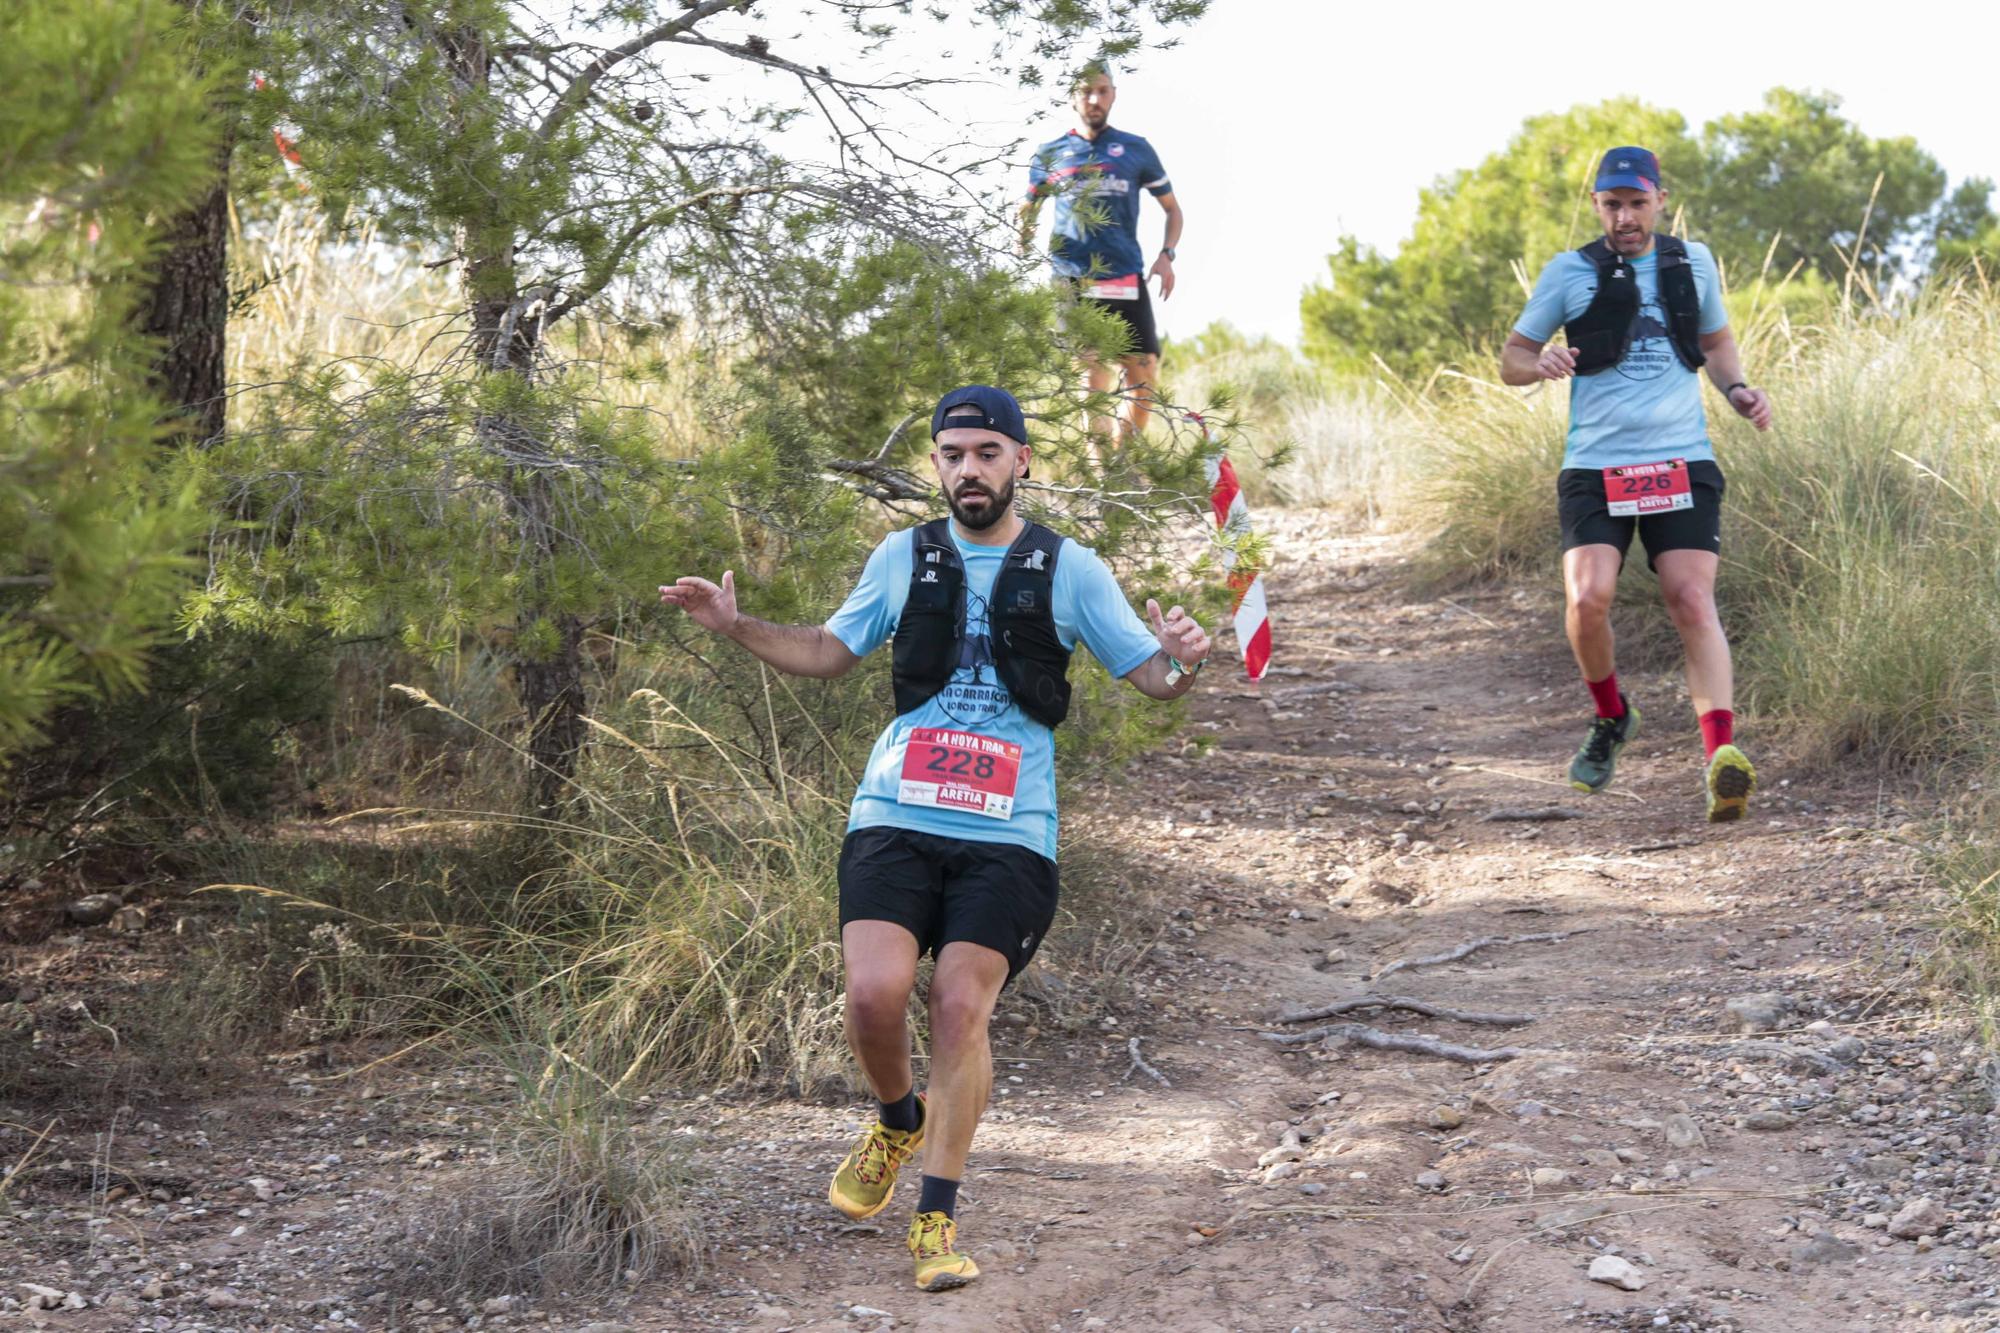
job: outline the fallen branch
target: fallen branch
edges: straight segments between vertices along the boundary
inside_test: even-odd
[[[1375,1049],[1428,1055],[1467,1064],[1480,1064],[1510,1060],[1525,1053],[1525,1048],[1506,1047],[1489,1050],[1462,1046],[1433,1039],[1389,1033],[1360,1023],[1341,1023],[1316,1028],[1300,1033],[1263,1032],[1260,1036],[1279,1045],[1304,1045],[1331,1037],[1339,1038]]]
[[[1119,1080],[1122,1083],[1136,1071],[1147,1075],[1163,1087],[1171,1089],[1171,1083],[1159,1070],[1147,1062],[1140,1053],[1141,1037],[1133,1036],[1128,1043],[1128,1048],[1131,1064]]]
[[[1480,817],[1480,822],[1549,822],[1580,819],[1586,817],[1579,812],[1559,807],[1540,807],[1536,808],[1502,808],[1491,811]]]
[[[1699,840],[1691,839],[1676,839],[1666,841],[1636,845],[1627,849],[1628,853],[1634,855],[1689,847],[1699,845]]]
[[[1489,936],[1464,943],[1444,953],[1412,959],[1398,959],[1386,965],[1370,978],[1376,981],[1405,968],[1429,966],[1458,961],[1483,948],[1499,945],[1558,941],[1589,932],[1587,928],[1581,930],[1529,934],[1517,936]]]
[[[1468,1012],[1446,1008],[1408,997],[1363,995],[1312,1009],[1285,1012],[1276,1020],[1281,1023],[1294,1023],[1319,1020],[1369,1008],[1395,1009],[1424,1016],[1470,1024],[1500,1026],[1522,1026],[1536,1021],[1535,1016],[1527,1014]]]

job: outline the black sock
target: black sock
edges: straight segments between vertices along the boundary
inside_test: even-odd
[[[920,1199],[916,1211],[920,1213],[938,1211],[954,1219],[958,1191],[960,1186],[960,1181],[926,1175],[922,1176]]]
[[[891,1129],[905,1132],[914,1131],[921,1123],[920,1111],[916,1093],[913,1086],[903,1097],[894,1102],[879,1102],[879,1117],[882,1124]]]

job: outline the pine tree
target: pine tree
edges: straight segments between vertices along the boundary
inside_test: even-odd
[[[0,269],[9,276],[0,291],[0,548],[0,760],[42,739],[48,718],[65,701],[129,689],[143,681],[147,649],[171,623],[177,598],[187,585],[198,517],[185,490],[165,488],[157,468],[162,404],[147,386],[151,346],[131,330],[155,244],[150,220],[179,212],[212,187],[215,146],[203,80],[188,72],[168,30],[179,15],[167,0],[17,0],[0,9]]]

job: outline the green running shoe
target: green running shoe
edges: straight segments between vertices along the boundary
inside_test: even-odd
[[[1596,718],[1585,740],[1570,764],[1569,777],[1571,786],[1579,791],[1594,793],[1603,789],[1614,777],[1617,755],[1638,732],[1641,712],[1621,693],[1626,712],[1618,718]]]
[[[1755,792],[1757,780],[1754,768],[1745,755],[1732,743],[1719,746],[1709,763],[1705,776],[1708,821],[1712,823],[1732,822],[1742,819],[1747,812],[1748,799]]]

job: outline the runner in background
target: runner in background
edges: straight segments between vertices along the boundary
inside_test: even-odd
[[[943,397],[932,419],[933,461],[952,516],[890,534],[876,547],[848,600],[824,626],[776,625],[738,612],[731,572],[718,584],[687,576],[660,588],[661,599],[780,670],[821,679],[840,675],[892,640],[896,717],[875,744],[853,803],[838,870],[847,1040],[879,1103],[879,1117],[838,1168],[828,1192],[832,1206],[858,1221],[886,1208],[902,1164],[924,1151],[922,1188],[907,1238],[918,1288],[931,1291],[964,1285],[979,1276],[975,1263],[957,1247],[957,1190],[993,1078],[987,1026],[1001,989],[1031,960],[1055,914],[1058,889],[1054,735],[1068,708],[1067,660],[1079,641],[1110,671],[1154,699],[1186,694],[1212,645],[1206,633],[1177,606],[1164,614],[1149,600],[1150,629],[1134,614],[1109,570],[1092,551],[1017,516],[1015,480],[1026,475],[1031,452],[1022,411],[1010,393],[989,386],[967,386]],[[905,1015],[923,953],[937,958],[929,995],[931,1063],[926,1093],[916,1092]]]
[[[1595,181],[1594,203],[1605,235],[1580,250],[1560,254],[1545,267],[1502,352],[1501,378],[1512,386],[1573,377],[1566,452],[1558,483],[1568,638],[1594,702],[1596,717],[1569,770],[1572,787],[1594,793],[1612,781],[1618,754],[1638,732],[1641,713],[1618,688],[1609,614],[1624,558],[1636,528],[1684,646],[1687,681],[1707,752],[1706,810],[1711,823],[1741,819],[1757,784],[1754,767],[1733,742],[1733,682],[1730,652],[1714,601],[1724,480],[1708,437],[1698,376],[1702,367],[1734,411],[1765,431],[1773,418],[1768,396],[1747,385],[1728,324],[1716,264],[1707,246],[1654,232],[1667,200],[1656,157],[1643,147],[1620,147],[1605,154]],[[1565,329],[1567,346],[1547,345],[1559,326]]]
[[[1147,283],[1157,277],[1162,301],[1171,297],[1175,284],[1174,262],[1184,217],[1160,158],[1146,139],[1111,127],[1108,117],[1118,94],[1109,68],[1099,62],[1083,69],[1071,97],[1079,126],[1037,150],[1029,169],[1030,190],[1019,214],[1023,251],[1031,244],[1041,204],[1050,197],[1056,201],[1051,240],[1052,267],[1057,279],[1075,287],[1080,298],[1119,317],[1128,332],[1127,349],[1121,357],[1124,405],[1121,422],[1104,416],[1092,422],[1093,439],[1106,443],[1143,433],[1150,419],[1153,390],[1158,381],[1160,344]],[[1142,190],[1157,199],[1166,215],[1165,241],[1149,267],[1138,233]],[[1092,393],[1110,393],[1116,386],[1113,367],[1093,358],[1085,361],[1086,381]]]

